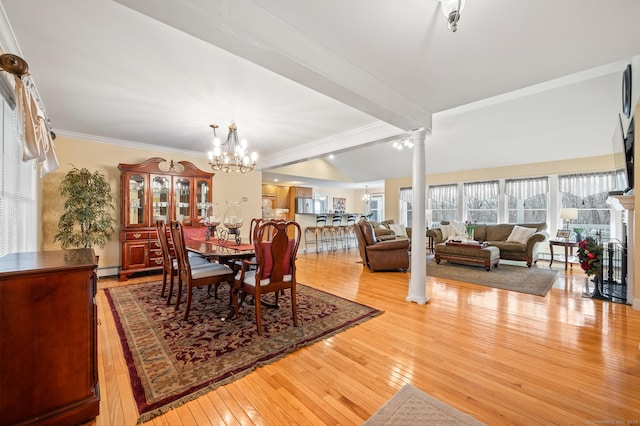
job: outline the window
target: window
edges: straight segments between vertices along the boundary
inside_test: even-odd
[[[430,186],[428,192],[428,202],[431,208],[432,214],[432,222],[439,223],[443,221],[452,222],[459,219],[458,209],[459,205],[458,184],[451,184],[449,185],[444,185]]]
[[[412,187],[405,187],[400,189],[399,200],[399,224],[405,225],[407,228],[412,226]]]
[[[370,202],[369,211],[371,215],[370,220],[378,222],[384,220],[384,194],[372,194]]]
[[[548,211],[549,177],[538,177],[536,178],[510,179],[505,180],[505,191],[507,210],[507,223],[547,223]]]
[[[583,236],[597,237],[598,232],[605,241],[611,238],[611,208],[606,202],[609,192],[616,189],[616,177],[615,172],[599,172],[597,173],[589,173],[565,175],[559,175],[559,189],[561,196],[561,207],[578,209],[578,218],[571,222],[570,227],[574,228],[579,227],[584,228]]]
[[[496,179],[495,181],[464,183],[464,193],[466,201],[466,219],[472,222],[492,224],[498,223],[499,191],[499,183]]]
[[[16,112],[9,107],[7,101],[2,100],[2,118],[0,122],[0,149],[2,166],[0,170],[0,256],[10,253],[33,251],[37,249],[37,228],[36,171],[35,162],[31,161],[26,163],[21,161],[22,149],[16,130],[17,122]]]

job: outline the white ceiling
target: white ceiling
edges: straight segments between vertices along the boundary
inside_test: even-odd
[[[264,170],[337,153],[331,162],[353,186],[411,174],[411,151],[397,152],[390,147],[392,140],[419,126],[433,129],[427,140],[427,174],[610,154],[611,140],[621,108],[621,72],[632,57],[640,54],[640,2],[636,0],[467,0],[456,34],[449,31],[437,0],[325,0],[318,2],[295,0],[161,0],[0,0],[33,76],[56,134],[87,139],[150,145],[205,154],[210,145],[210,123],[218,123],[223,131],[232,119],[260,156],[258,166]],[[276,176],[265,172],[265,180]]]

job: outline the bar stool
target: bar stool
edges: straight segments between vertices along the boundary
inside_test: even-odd
[[[346,226],[343,222],[344,214],[334,214],[332,218],[332,226],[331,232],[334,250],[337,250],[339,243],[342,249],[346,247],[345,236],[345,230]]]
[[[316,252],[322,251],[322,247],[318,248],[318,241],[322,245],[323,242],[324,230],[326,228],[327,220],[328,219],[326,215],[316,215],[316,221],[315,226],[311,225],[306,227],[304,231],[305,247],[305,253],[309,252],[308,251],[308,243],[315,244],[316,248]]]
[[[356,223],[356,219],[357,219],[356,215],[350,214],[346,216],[346,224],[344,227],[344,238],[346,247],[349,248],[351,247],[351,243],[353,243],[354,247],[357,247],[357,238],[353,227]]]

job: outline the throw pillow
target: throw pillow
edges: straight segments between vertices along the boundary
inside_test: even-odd
[[[506,241],[509,242],[515,242],[523,244],[526,244],[528,240],[536,231],[535,228],[520,227],[522,226],[515,225],[512,231],[508,237]]]
[[[400,224],[389,224],[390,229],[395,233],[396,237],[401,237],[408,238],[408,237],[405,226]]]
[[[441,229],[443,236],[443,241],[456,240],[467,240],[467,235],[464,227],[464,223],[462,223],[462,232],[459,228],[461,223],[455,224],[441,225],[440,229]]]
[[[453,230],[452,231],[452,226],[449,224],[443,224],[445,225],[441,225],[440,228],[442,233],[442,237],[444,241],[447,241],[452,234]]]

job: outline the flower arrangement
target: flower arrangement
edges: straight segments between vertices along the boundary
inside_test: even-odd
[[[469,221],[465,221],[464,223],[466,232],[470,239],[471,237],[472,239],[473,231],[476,227],[476,224]]]
[[[603,247],[599,244],[596,241],[593,237],[587,237],[578,244],[578,256],[581,268],[585,271],[587,275],[596,275],[600,273],[603,257]]]

